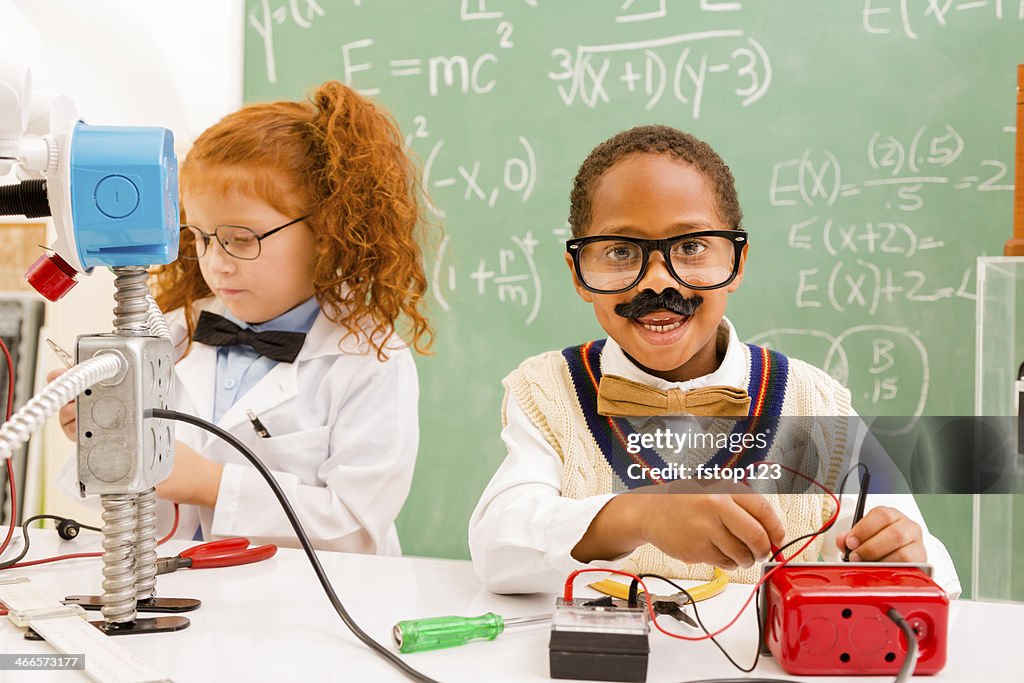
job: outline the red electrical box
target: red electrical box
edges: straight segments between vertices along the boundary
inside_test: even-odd
[[[914,674],[935,674],[945,666],[949,599],[945,593],[919,565],[895,563],[808,563],[787,565],[773,574],[763,586],[762,611],[764,645],[788,673],[796,675],[896,675],[907,656],[908,642],[898,625],[887,617],[889,608],[895,608],[914,629],[918,639],[918,658]],[[765,565],[766,571],[776,565]]]

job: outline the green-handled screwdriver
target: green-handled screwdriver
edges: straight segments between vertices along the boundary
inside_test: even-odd
[[[473,639],[485,639],[492,640],[507,629],[533,624],[538,624],[550,621],[552,615],[546,614],[505,619],[495,613],[487,613],[478,617],[445,616],[398,622],[393,628],[393,637],[401,653],[408,653],[459,646]]]

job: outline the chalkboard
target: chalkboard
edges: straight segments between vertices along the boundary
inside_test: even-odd
[[[857,411],[872,415],[971,414],[973,401],[976,256],[998,254],[1010,233],[1016,63],[1024,60],[1024,1],[878,0],[755,2],[751,0],[472,0],[385,2],[378,0],[247,0],[245,14],[244,100],[301,98],[318,82],[337,78],[375,98],[393,112],[422,168],[431,219],[445,231],[427,258],[436,356],[420,359],[422,439],[413,491],[398,523],[404,546],[409,553],[466,557],[465,522],[505,451],[499,437],[502,377],[530,355],[602,336],[590,307],[575,296],[563,258],[570,180],[590,148],[617,131],[642,123],[672,124],[710,142],[734,170],[751,242],[746,279],[727,311],[742,336],[825,368],[851,388]]]

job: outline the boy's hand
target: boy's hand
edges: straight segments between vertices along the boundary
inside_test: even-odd
[[[856,562],[865,561],[908,562],[927,562],[927,557],[921,527],[894,508],[879,506],[870,510],[850,531],[839,535],[836,540],[837,546],[842,554],[848,548],[852,551],[849,559]]]
[[[785,535],[784,526],[776,513],[763,497],[746,489],[745,493],[636,493],[619,495],[611,499],[593,520],[587,532],[570,554],[579,561],[608,560],[633,551],[644,543],[651,543],[669,555],[688,563],[707,563],[729,570],[739,567],[747,567],[770,556],[771,544],[781,545]],[[700,490],[722,490],[729,487],[711,486]],[[676,490],[687,488],[679,485]]]
[[[752,566],[755,562],[769,559],[772,544],[780,546],[785,536],[784,525],[774,510],[762,496],[752,493],[742,493],[649,495],[653,504],[642,525],[643,538],[669,555],[687,563],[706,563],[728,570]]]
[[[64,433],[71,441],[75,441],[77,436],[76,431],[77,420],[76,413],[76,401],[73,399],[62,407],[58,415],[61,428]],[[46,377],[46,381],[49,383],[67,371],[65,368],[59,368],[49,372]]]
[[[174,502],[212,507],[216,506],[223,469],[223,464],[208,460],[191,448],[177,440],[175,446],[173,470],[168,478],[156,486],[157,497]]]

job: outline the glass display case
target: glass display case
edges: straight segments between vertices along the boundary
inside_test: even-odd
[[[977,263],[977,311],[975,413],[980,416],[1018,416],[1020,402],[1018,380],[1024,358],[1024,257],[980,257]],[[1024,601],[1024,494],[973,494],[972,595],[974,599]],[[1018,440],[1016,458],[1013,462],[1016,476],[1024,476],[1024,441]],[[1016,431],[1022,439],[1019,416]]]

